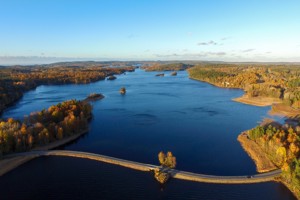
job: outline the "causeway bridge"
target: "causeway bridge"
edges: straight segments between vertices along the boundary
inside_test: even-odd
[[[136,170],[143,171],[147,172],[152,171],[160,166],[142,163],[121,159],[93,153],[83,152],[78,151],[58,150],[51,150],[47,151],[33,151],[14,154],[8,155],[1,161],[18,159],[20,160],[19,165],[26,162],[31,159],[43,156],[62,156],[80,158],[93,160],[106,163],[117,165],[129,168]],[[280,169],[265,173],[258,174],[254,175],[236,176],[222,176],[208,175],[188,172],[175,169],[170,169],[169,171],[172,177],[178,179],[199,182],[207,183],[230,184],[244,184],[274,181],[276,177],[279,177],[282,173]],[[1,162],[0,167],[1,169]]]

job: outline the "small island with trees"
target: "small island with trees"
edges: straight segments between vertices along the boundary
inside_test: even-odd
[[[121,93],[119,94],[125,95],[126,93],[126,89],[127,88],[123,87],[121,88],[120,88],[119,92]]]
[[[172,169],[176,167],[176,158],[170,151],[165,154],[165,153],[161,151],[158,155],[158,159],[161,166],[161,167],[154,170],[154,176],[156,180],[160,183],[166,183],[169,179],[171,175],[170,174],[169,170]]]
[[[97,93],[92,93],[83,101],[94,101],[99,100],[104,98],[104,95]]]

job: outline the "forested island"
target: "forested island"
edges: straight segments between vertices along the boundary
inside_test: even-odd
[[[0,115],[6,107],[14,103],[21,98],[26,91],[33,89],[40,85],[68,84],[86,84],[100,80],[104,80],[106,77],[111,76],[115,74],[121,74],[128,71],[131,72],[135,70],[135,67],[131,66],[115,67],[110,67],[105,64],[99,65],[101,64],[96,65],[95,63],[77,63],[79,66],[76,65],[76,63],[70,64],[59,63],[43,66],[20,66],[4,67],[0,68]]]

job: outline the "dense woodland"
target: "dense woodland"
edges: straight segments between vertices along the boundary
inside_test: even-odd
[[[255,141],[268,156],[274,164],[283,170],[283,173],[281,177],[284,182],[288,184],[295,193],[300,196],[300,140],[300,126],[294,126],[286,124],[285,125],[281,125],[273,122],[268,124],[258,126],[248,132],[248,136],[251,140]]]
[[[67,66],[65,65],[61,66],[56,64],[56,65],[46,67],[38,66],[27,67],[23,66],[7,67],[0,68],[0,114],[5,108],[18,100],[22,97],[23,93],[40,85],[61,84],[69,84],[73,83],[78,84],[85,84],[105,79],[105,77],[115,74],[121,74],[127,71],[134,71],[135,67],[115,67],[115,68],[99,66],[90,65],[86,66]]]
[[[50,143],[81,132],[88,130],[88,119],[91,118],[91,114],[92,108],[90,104],[82,101],[70,100],[50,107],[46,110],[32,113],[28,116],[25,116],[23,121],[20,121],[10,118],[6,120],[0,120],[0,157],[3,155],[14,152],[18,152],[27,151],[36,147],[46,145]]]
[[[201,64],[187,70],[191,78],[211,83],[219,87],[238,88],[244,89],[248,97],[270,97],[280,99],[286,104],[296,109],[300,108],[300,66],[291,65],[287,66],[283,65],[264,65],[252,64],[254,65],[246,64]]]
[[[189,64],[179,63],[169,63],[165,64],[161,63],[154,63],[154,64],[147,66],[141,67],[147,71],[178,71],[185,70],[193,66],[194,65]]]

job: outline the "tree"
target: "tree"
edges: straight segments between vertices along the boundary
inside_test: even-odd
[[[158,156],[159,162],[162,166],[163,165],[165,161],[166,157],[165,153],[161,151],[162,152],[159,152]]]
[[[162,152],[159,152],[158,157],[160,163],[163,167],[174,168],[176,167],[176,158],[177,157],[173,156],[172,152],[168,151],[170,152],[167,152],[167,156],[164,152],[160,151]]]
[[[173,156],[172,152],[167,152],[167,155],[165,163],[167,164],[164,164],[170,168],[175,168],[176,166],[176,158],[177,157]]]
[[[279,162],[281,162],[278,164],[283,165],[286,161],[287,159],[286,148],[282,146],[280,147],[276,150],[276,154],[278,155],[280,160]]]

